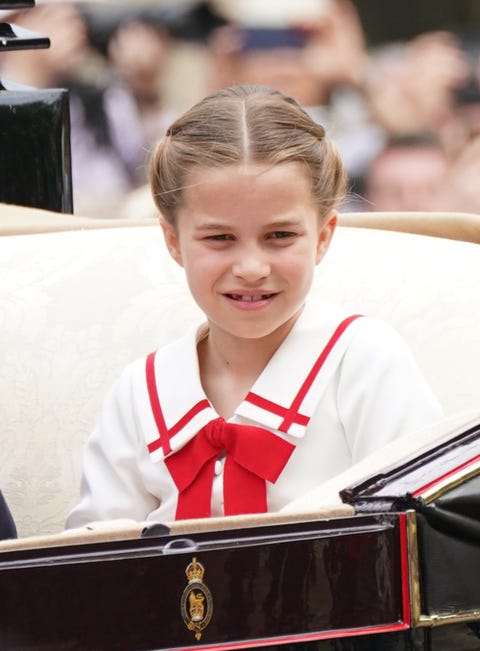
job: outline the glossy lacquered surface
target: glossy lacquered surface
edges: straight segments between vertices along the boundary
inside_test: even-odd
[[[423,489],[434,487],[436,482],[443,477],[447,476],[456,469],[464,467],[469,461],[478,457],[480,449],[480,421],[475,421],[452,436],[446,441],[434,446],[427,451],[412,458],[400,465],[379,475],[374,476],[366,481],[343,490],[340,495],[348,503],[355,505],[355,509],[362,512],[374,511],[402,510],[415,507],[415,503],[412,497],[421,497]],[[469,470],[465,467],[465,474]]]
[[[14,24],[0,21],[0,52],[16,50],[46,48],[50,47],[50,40],[45,36],[20,27]]]
[[[69,213],[73,211],[71,172],[70,134],[68,92],[61,89],[41,90],[19,87],[2,80],[0,87],[0,202],[22,205]]]
[[[35,4],[34,0],[0,0],[0,10],[14,9],[17,10],[24,8],[33,7]]]
[[[173,538],[155,538],[126,543],[64,548],[46,551],[14,552],[2,555],[3,561],[0,565],[0,591],[3,606],[0,610],[0,649],[125,649],[224,648],[257,648],[265,644],[306,644],[317,639],[365,634],[399,629],[403,618],[402,585],[398,520],[361,517],[331,523],[269,527],[252,532],[247,530],[214,536],[199,535],[186,542]],[[210,621],[197,640],[182,618],[181,601],[187,582],[185,570],[194,557],[206,568],[203,580],[211,595],[213,612]]]
[[[475,611],[480,612],[480,541],[465,536],[453,529],[448,528],[419,514],[417,517],[419,541],[419,556],[422,591],[422,613],[428,617],[458,616],[463,613]],[[477,648],[480,649],[480,642]]]
[[[338,638],[307,643],[299,643],[269,647],[256,647],[271,651],[478,651],[480,647],[480,620],[470,623],[465,623],[442,626],[434,629],[426,628],[410,629],[405,631],[375,635],[357,636],[350,638]]]

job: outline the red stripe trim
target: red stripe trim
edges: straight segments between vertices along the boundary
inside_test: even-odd
[[[205,399],[197,403],[192,409],[190,409],[169,431],[164,423],[163,438],[167,440],[169,452],[170,450],[171,452],[170,439],[187,424],[192,418],[205,409],[210,407],[209,401]],[[162,434],[160,434],[158,438],[147,445],[150,454],[162,446],[164,447],[164,453],[167,454],[165,450],[166,446],[163,445],[162,440]],[[163,414],[162,419],[163,421]]]
[[[288,413],[288,409],[251,392],[250,391],[245,400],[272,413],[276,414],[283,417]],[[305,426],[309,423],[309,417],[301,414],[295,414],[295,422]]]
[[[393,623],[355,629],[335,630],[278,637],[262,639],[262,638],[251,639],[247,641],[227,643],[228,644],[209,644],[206,646],[195,646],[196,651],[229,651],[232,649],[247,649],[278,645],[284,645],[292,643],[305,642],[329,639],[351,638],[350,637],[401,631],[409,628],[409,625],[403,622],[397,622]],[[176,651],[191,651],[192,645],[185,647],[175,647]],[[207,637],[208,632],[204,634]]]
[[[408,551],[408,541],[407,518],[405,513],[399,513],[400,535],[400,551],[401,573],[402,599],[402,617],[406,626],[409,627],[411,623],[411,611],[410,588],[409,560]]]
[[[430,482],[412,492],[413,497],[419,497],[423,493],[433,488],[445,480],[459,472],[467,468],[480,460],[480,455],[478,455],[460,465],[450,471]]]
[[[282,423],[278,429],[283,432],[287,432],[292,423],[295,422],[295,417],[306,395],[310,389],[315,379],[331,351],[341,336],[350,324],[362,315],[357,314],[349,317],[340,323],[315,363],[306,379],[293,401]]]
[[[158,395],[155,373],[155,352],[147,355],[146,366],[146,378],[149,397],[154,418],[158,431],[160,437],[148,444],[148,450],[151,453],[162,447],[164,456],[171,452],[170,439],[187,424],[200,412],[210,407],[208,400],[204,399],[200,401],[193,407],[169,430],[166,425],[160,403]]]
[[[179,431],[199,413],[204,410],[210,408],[210,404],[207,399],[203,399],[195,405],[169,430],[169,436],[171,437],[175,435]]]
[[[155,352],[148,354],[146,361],[146,380],[150,402],[154,418],[159,434],[159,438],[148,445],[149,452],[151,452],[157,449],[161,446],[166,456],[171,450],[168,432],[163,416],[158,396],[155,374]]]

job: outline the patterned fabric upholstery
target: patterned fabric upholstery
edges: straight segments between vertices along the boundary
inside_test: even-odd
[[[48,534],[62,530],[66,513],[78,497],[82,445],[91,428],[108,387],[126,363],[166,343],[202,317],[188,293],[181,269],[167,256],[160,228],[155,224],[121,226],[0,236],[0,486],[10,507],[20,536]],[[476,244],[388,231],[342,227],[337,230],[332,246],[317,272],[312,292],[328,300],[345,303],[355,310],[389,320],[407,340],[449,415],[480,407],[480,281],[480,250]]]

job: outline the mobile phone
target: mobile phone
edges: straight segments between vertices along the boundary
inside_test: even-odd
[[[291,27],[281,28],[257,27],[259,28],[245,28],[241,30],[242,50],[266,50],[274,48],[302,48],[306,45],[307,34],[302,30]]]

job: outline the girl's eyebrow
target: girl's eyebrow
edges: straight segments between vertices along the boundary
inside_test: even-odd
[[[291,217],[287,217],[285,218],[279,218],[265,224],[266,229],[277,228],[298,227],[302,220]],[[208,222],[196,226],[196,231],[205,231],[230,230],[235,226],[230,223],[217,221],[213,222]]]
[[[267,226],[269,228],[276,228],[297,227],[301,224],[301,220],[296,218],[290,217],[280,218],[268,223]]]
[[[209,232],[207,231],[227,230],[231,230],[232,227],[233,226],[223,222],[211,222],[205,223],[199,225],[195,227],[195,230]]]

